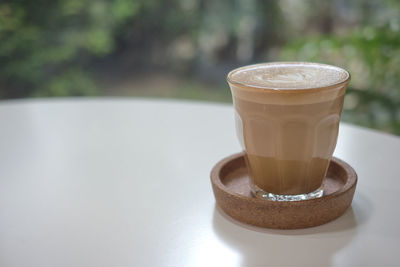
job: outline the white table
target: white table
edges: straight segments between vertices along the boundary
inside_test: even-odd
[[[132,99],[98,99],[39,100],[33,101],[6,101],[0,103],[0,267],[107,266],[335,266],[400,266],[400,180],[399,169],[400,137],[342,124],[335,154],[352,165],[360,176],[352,207],[340,218],[323,226],[301,230],[270,230],[247,226],[229,218],[216,207],[209,179],[209,173],[213,165],[222,158],[241,150],[235,136],[232,106],[191,102]]]

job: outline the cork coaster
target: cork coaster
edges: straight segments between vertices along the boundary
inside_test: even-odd
[[[274,201],[255,198],[250,194],[249,179],[243,153],[238,153],[230,156],[222,160],[213,167],[211,174],[211,180],[215,198],[217,203],[223,211],[233,218],[241,222],[261,227],[279,229],[292,229],[305,228],[320,225],[333,220],[342,215],[351,204],[355,190],[357,181],[357,174],[350,165],[337,158],[332,158],[323,185],[324,193],[323,197],[308,200],[298,201]]]

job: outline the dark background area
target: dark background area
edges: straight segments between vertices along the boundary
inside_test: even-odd
[[[400,135],[400,2],[395,0],[315,1],[283,0],[279,1],[199,0],[75,0],[36,1],[18,0],[14,1],[0,1],[0,99],[37,97],[92,96],[132,96],[178,98],[226,102],[231,102],[230,92],[225,80],[226,74],[233,68],[248,64],[272,61],[311,61],[339,65],[352,73],[352,81],[347,93],[342,120],[348,122],[389,132]]]

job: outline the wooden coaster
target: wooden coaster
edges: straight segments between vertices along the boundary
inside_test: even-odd
[[[236,220],[252,225],[268,228],[283,229],[292,229],[305,228],[320,225],[333,220],[342,215],[351,204],[355,190],[357,181],[357,174],[350,165],[337,158],[332,158],[329,166],[328,171],[323,183],[324,194],[322,197],[308,200],[298,201],[275,201],[260,199],[253,197],[250,192],[249,182],[250,182],[244,158],[244,153],[239,153],[230,156],[222,160],[213,167],[211,174],[211,180],[216,202],[222,209],[226,213]]]

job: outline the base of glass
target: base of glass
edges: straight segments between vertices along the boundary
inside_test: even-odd
[[[299,201],[317,198],[323,196],[323,191],[322,187],[321,187],[314,191],[309,193],[304,194],[292,195],[283,195],[270,193],[266,192],[258,187],[254,185],[252,185],[251,191],[253,195],[254,196],[258,198],[265,199],[273,201]]]

